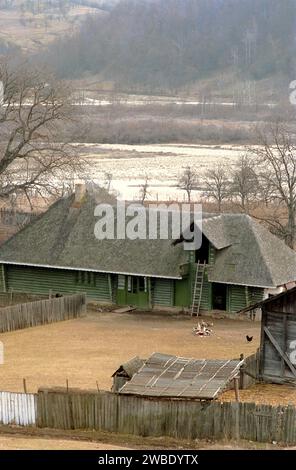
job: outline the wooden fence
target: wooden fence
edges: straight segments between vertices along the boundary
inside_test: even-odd
[[[20,304],[0,309],[0,333],[46,324],[72,319],[80,317],[85,313],[86,305],[86,296],[83,294],[76,294],[74,295],[37,301],[33,302]]]
[[[243,439],[261,442],[279,442],[287,444],[296,444],[296,408],[291,406],[286,407],[282,406],[275,407],[268,405],[257,405],[253,403],[233,403],[185,401],[175,400],[154,400],[140,397],[119,395],[107,392],[87,392],[59,389],[41,389],[38,394],[37,401],[37,426],[61,429],[80,429],[99,430],[144,436],[151,436],[155,437],[166,436],[183,439]]]
[[[9,306],[41,300],[45,300],[49,299],[49,294],[33,294],[10,291],[8,292],[0,292],[0,308],[5,308]]]
[[[244,359],[244,364],[241,369],[240,374],[240,388],[245,390],[259,381],[259,365],[260,355],[259,348],[256,353]]]
[[[36,424],[37,404],[37,395],[33,394],[17,393],[4,392],[0,392],[0,424],[9,425],[29,426]]]

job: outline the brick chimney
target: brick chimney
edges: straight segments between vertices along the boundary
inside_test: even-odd
[[[79,208],[82,204],[84,201],[86,194],[86,185],[82,183],[80,183],[75,185],[75,195],[72,207]]]

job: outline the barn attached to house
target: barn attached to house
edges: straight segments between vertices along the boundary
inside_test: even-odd
[[[289,382],[296,383],[296,287],[280,294],[273,296],[258,304],[253,306],[253,309],[261,309],[262,313],[261,334],[261,340],[259,360],[259,378],[264,381],[283,384]]]
[[[203,214],[202,245],[198,250],[184,250],[186,241],[179,240],[174,244],[172,240],[152,239],[111,239],[97,240],[94,232],[97,219],[94,214],[95,208],[100,201],[94,192],[88,191],[82,195],[81,188],[78,194],[63,198],[0,247],[0,290],[6,292],[10,291],[42,294],[50,292],[63,294],[84,292],[89,300],[104,303],[135,306],[144,309],[191,309],[193,304],[196,314],[201,310],[221,310],[229,312],[236,312],[267,297],[269,293],[275,293],[285,285],[296,282],[296,254],[281,241],[247,215],[235,214]],[[115,225],[117,216],[115,204],[114,209]]]

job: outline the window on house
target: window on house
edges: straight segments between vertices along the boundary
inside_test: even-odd
[[[136,294],[138,291],[138,279],[134,277],[132,277],[132,293]]]
[[[86,285],[95,285],[95,273],[91,272],[81,271],[77,271],[76,274],[76,282],[77,284]]]
[[[123,290],[125,289],[125,276],[123,275],[118,275],[118,289]]]
[[[128,276],[128,292],[132,292],[132,277],[130,276]]]
[[[145,292],[145,278],[139,278],[139,291],[141,292]]]
[[[128,292],[135,294],[136,294],[139,292],[147,292],[147,278],[142,277],[128,276]]]

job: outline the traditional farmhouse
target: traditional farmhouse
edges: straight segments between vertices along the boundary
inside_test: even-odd
[[[98,202],[92,192],[81,193],[81,188],[78,194],[59,200],[44,213],[0,247],[0,290],[36,293],[68,293],[85,292],[90,300],[121,305],[131,305],[146,309],[174,307],[188,309],[198,313],[200,309],[236,312],[267,297],[269,293],[276,293],[285,286],[296,282],[296,254],[263,227],[247,216],[238,214],[204,215],[203,226],[203,243],[199,250],[184,250],[184,242],[181,238],[174,243],[170,240],[133,240],[127,239],[99,240],[95,237],[94,230],[97,220],[93,212]]]

